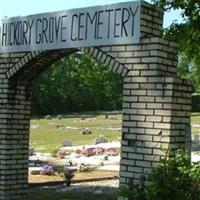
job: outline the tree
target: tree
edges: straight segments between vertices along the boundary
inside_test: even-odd
[[[71,112],[89,111],[96,110],[106,110],[121,109],[122,99],[122,79],[119,74],[114,73],[98,62],[94,59],[87,55],[79,52],[72,55],[66,58],[61,59],[56,63],[52,65],[49,69],[38,77],[33,84],[32,100],[32,112],[34,115],[57,114],[63,114]]]
[[[190,79],[192,81],[196,91],[200,93],[200,36],[200,0],[151,0],[156,4],[162,8],[166,11],[172,9],[181,9],[182,13],[183,22],[179,24],[176,21],[171,24],[171,26],[164,30],[164,36],[168,39],[176,41],[180,44],[179,61],[179,67],[178,71],[180,76]]]

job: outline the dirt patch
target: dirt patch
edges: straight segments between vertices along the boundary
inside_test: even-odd
[[[100,171],[96,170],[98,171],[84,172],[75,172],[75,176],[72,180],[72,184],[74,181],[74,183],[87,181],[91,181],[103,179],[113,179],[119,176],[119,173],[114,171]],[[48,175],[33,175],[29,174],[29,183],[39,183],[52,182],[63,181],[64,179],[64,178],[58,175],[46,176]]]

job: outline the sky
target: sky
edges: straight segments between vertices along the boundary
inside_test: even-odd
[[[128,2],[131,0],[0,0],[0,19],[2,19],[6,16],[8,17],[23,16],[35,14],[40,13],[51,12],[70,9],[77,8],[92,6],[101,5],[111,4],[121,2]],[[181,21],[180,11],[172,11],[168,13],[165,13],[164,20],[164,27],[167,27],[175,20]],[[150,2],[150,0],[146,1]]]

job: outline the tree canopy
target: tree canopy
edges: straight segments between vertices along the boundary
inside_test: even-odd
[[[64,58],[60,60],[56,63],[51,66],[47,71],[37,78],[33,84],[32,101],[32,113],[36,115],[55,114],[63,114],[71,112],[91,111],[96,110],[106,110],[121,109],[122,95],[122,80],[121,76],[115,73],[108,69],[103,65],[94,59],[87,55],[82,53],[75,53],[68,57]]]
[[[181,10],[182,19],[183,19],[182,23],[178,23],[175,21],[166,29],[164,31],[164,37],[170,40],[173,40],[180,44],[179,61],[178,72],[181,77],[191,80],[195,88],[197,93],[200,93],[200,1],[198,0],[151,0],[158,5],[166,11],[168,11],[172,9],[176,10],[177,9]]]

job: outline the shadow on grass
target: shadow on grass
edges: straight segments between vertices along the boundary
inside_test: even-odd
[[[35,188],[29,189],[29,200],[116,200],[117,198],[117,188],[103,187],[77,187],[79,186],[66,188],[65,186],[57,186],[55,187],[45,187]]]

